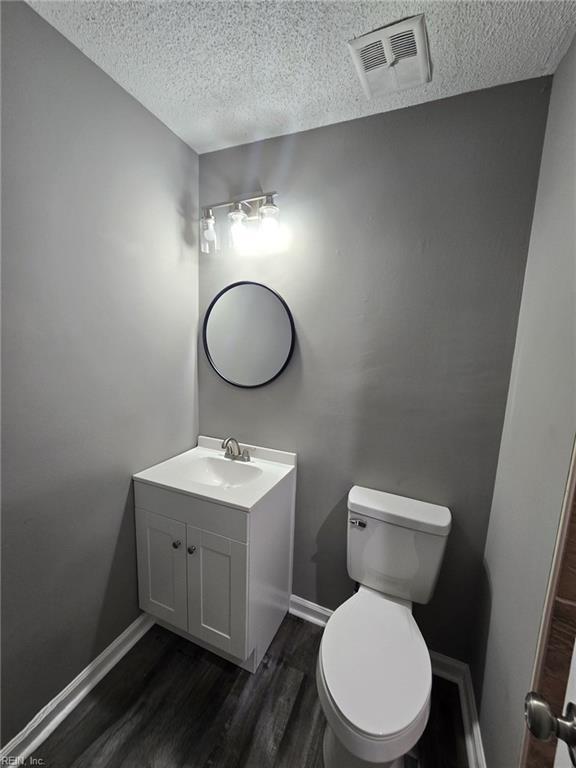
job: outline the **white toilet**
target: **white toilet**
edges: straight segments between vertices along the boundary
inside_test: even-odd
[[[432,676],[429,652],[411,611],[412,602],[427,603],[435,587],[451,524],[451,515],[448,508],[355,486],[348,495],[347,567],[350,577],[359,583],[359,590],[333,613],[324,631],[317,663],[317,684],[320,702],[327,720],[324,742],[324,768],[403,768],[405,755],[414,747],[425,729],[429,713]]]

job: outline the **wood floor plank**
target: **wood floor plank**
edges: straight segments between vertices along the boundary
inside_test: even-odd
[[[289,716],[302,676],[297,670],[283,664],[280,659],[267,655],[264,659],[257,674],[250,677],[240,693],[231,717],[224,730],[225,737],[216,746],[206,764],[206,768],[242,768],[256,764],[254,755],[258,755],[263,762],[258,765],[264,768],[273,764],[273,759],[280,737],[273,738],[281,724],[274,724],[273,719],[275,715],[282,714],[282,731]]]
[[[158,670],[133,704],[116,722],[113,726],[103,733],[74,764],[72,768],[113,768],[142,765],[148,760],[153,760],[158,753],[162,753],[162,761],[167,765],[177,764],[179,740],[183,738],[187,730],[196,727],[204,714],[207,699],[216,695],[221,689],[223,674],[219,665],[206,661],[202,654],[195,660],[176,651]],[[185,711],[190,718],[181,716]]]
[[[312,624],[299,618],[290,616],[282,624],[268,652],[269,655],[282,658],[285,663],[305,673],[314,677],[317,659],[323,628]]]
[[[44,760],[44,765],[50,768],[66,768],[72,765],[75,759],[84,752],[99,735],[117,721],[139,695],[141,690],[155,674],[163,659],[169,659],[179,641],[178,637],[158,627],[154,626],[68,716],[63,722],[34,753],[33,757]]]
[[[314,677],[305,676],[302,681],[282,741],[278,750],[275,768],[292,768],[296,766],[303,768],[322,768],[323,764],[322,755],[322,742],[325,724],[325,718],[318,699]]]
[[[240,765],[244,768],[274,768],[278,749],[284,735],[303,677],[302,672],[280,662],[273,676],[254,727],[253,736],[248,742],[241,756]]]

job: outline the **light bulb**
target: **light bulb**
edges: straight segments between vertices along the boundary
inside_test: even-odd
[[[215,229],[215,220],[212,209],[208,208],[203,210],[203,215],[201,221],[201,250],[205,253],[210,253],[211,250],[216,251],[218,247],[216,230]]]
[[[240,252],[245,252],[250,247],[250,234],[245,224],[247,215],[240,202],[233,204],[232,210],[228,213],[228,217],[231,223],[230,232],[232,243],[235,249]]]
[[[205,228],[204,232],[204,236],[207,241],[211,242],[215,242],[217,238],[215,229],[215,225],[214,221],[208,221]]]
[[[267,195],[264,200],[259,209],[260,218],[259,239],[259,251],[264,252],[275,252],[278,247],[279,228],[278,215],[279,210],[274,202],[273,195]]]
[[[260,232],[261,248],[264,250],[276,250],[280,231],[280,225],[278,219],[274,216],[267,216],[262,219],[260,226]]]
[[[267,253],[279,253],[288,249],[290,242],[290,235],[289,231],[285,225],[280,223],[278,218],[279,208],[275,203],[272,195],[267,195],[259,210],[260,214],[259,251],[264,254]]]
[[[233,222],[230,229],[232,241],[236,249],[242,249],[246,247],[247,235],[246,228],[242,220]]]

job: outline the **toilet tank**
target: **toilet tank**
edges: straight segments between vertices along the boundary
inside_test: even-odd
[[[354,486],[349,492],[348,503],[347,566],[350,577],[361,584],[391,596],[419,603],[426,603],[430,600],[437,581],[451,525],[451,514],[448,508],[375,490]]]

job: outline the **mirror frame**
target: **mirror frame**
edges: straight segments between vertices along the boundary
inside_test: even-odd
[[[202,330],[203,347],[207,358],[210,365],[217,375],[227,383],[238,388],[249,389],[255,389],[269,384],[279,377],[284,371],[288,365],[294,352],[296,335],[294,320],[291,312],[285,300],[275,291],[269,287],[261,283],[247,280],[243,280],[230,284],[217,293],[210,303],[205,313]],[[240,384],[231,380],[226,378],[218,369],[209,351],[207,339],[207,325],[211,313],[218,300],[227,292],[241,285],[251,285],[260,287],[272,293],[279,301],[285,309],[290,324],[291,332],[291,341],[289,350],[286,359],[280,369],[269,379],[263,382],[256,384]]]

